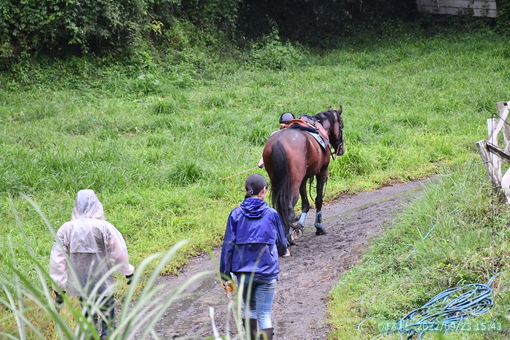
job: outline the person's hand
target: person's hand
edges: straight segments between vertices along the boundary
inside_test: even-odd
[[[229,293],[233,291],[234,289],[234,285],[232,281],[222,281],[221,286],[222,284],[222,288],[226,291],[224,292]]]
[[[65,291],[62,292],[62,294],[60,294],[56,291],[54,291],[55,295],[55,302],[57,310],[60,310],[63,305],[64,300],[63,298],[64,293],[65,295]]]
[[[129,274],[131,275],[127,275],[125,276],[127,280],[127,285],[130,285],[132,283],[132,279],[134,274]]]

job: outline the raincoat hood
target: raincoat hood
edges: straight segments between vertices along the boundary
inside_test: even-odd
[[[247,198],[240,204],[241,212],[244,216],[254,219],[262,217],[267,211],[270,207],[263,199],[257,198]]]
[[[84,190],[80,190],[77,195],[72,214],[72,219],[91,218],[105,220],[103,207],[101,203],[97,197],[94,191],[90,189],[86,189]]]

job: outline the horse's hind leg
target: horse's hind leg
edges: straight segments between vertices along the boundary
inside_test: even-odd
[[[294,241],[302,235],[302,228],[297,219],[295,215],[294,208],[297,203],[299,199],[300,187],[293,185],[291,188],[291,198],[289,204],[289,213],[288,215],[291,222],[291,227],[289,231],[288,238],[290,244],[294,245],[297,243]]]
[[[323,200],[324,186],[327,181],[328,175],[328,169],[322,172],[317,175],[317,186],[316,209],[316,220],[315,218],[316,235],[324,235],[327,233],[323,227],[322,220],[322,213],[321,209],[322,209]]]
[[[309,178],[305,177],[302,182],[299,189],[301,200],[301,211],[302,211],[298,222],[301,228],[305,228],[305,222],[308,211],[309,213],[310,206],[306,190],[306,184],[308,179]]]

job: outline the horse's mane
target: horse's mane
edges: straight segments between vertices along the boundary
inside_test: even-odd
[[[313,117],[316,119],[322,124],[323,120],[326,119],[328,120],[331,127],[334,126],[335,122],[335,111],[334,111],[330,109],[330,110],[318,113]]]

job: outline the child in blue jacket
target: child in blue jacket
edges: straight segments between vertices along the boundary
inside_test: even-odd
[[[257,328],[260,329],[260,339],[273,340],[273,329],[271,319],[272,305],[278,277],[280,270],[278,257],[285,255],[287,248],[287,241],[282,221],[278,213],[264,201],[267,191],[267,182],[263,175],[257,174],[251,174],[245,182],[246,196],[240,206],[232,210],[229,216],[224,237],[220,261],[220,271],[225,280],[229,280],[231,273],[235,275],[242,291],[244,306],[244,318],[249,320],[251,340],[256,340]],[[223,287],[227,287],[226,281]]]

